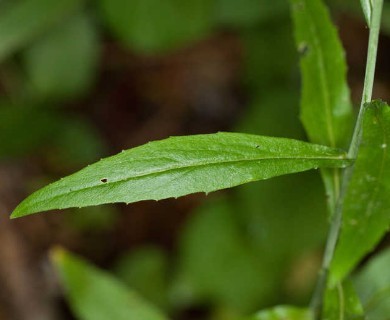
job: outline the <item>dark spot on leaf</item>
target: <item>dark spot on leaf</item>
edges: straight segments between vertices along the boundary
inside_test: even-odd
[[[102,183],[107,183],[108,181],[108,179],[106,178],[104,178],[100,180]]]
[[[257,149],[261,146],[257,145],[255,146],[256,148]]]

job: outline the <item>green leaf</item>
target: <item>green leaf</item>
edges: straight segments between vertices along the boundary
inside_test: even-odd
[[[388,320],[388,315],[390,315],[390,249],[387,249],[376,256],[355,276],[353,280],[357,289],[357,291],[362,301],[367,318],[367,320]]]
[[[213,1],[205,0],[188,0],[184,1],[168,0],[163,1],[157,0],[100,0],[100,5],[102,16],[107,25],[112,31],[122,42],[138,52],[150,54],[164,52],[198,39],[204,36],[211,30],[212,24]]]
[[[82,0],[61,0],[57,1],[47,0],[23,0],[19,1],[15,1],[11,4],[6,6],[4,10],[0,10],[0,62],[24,46],[28,44],[36,37],[63,19],[83,2]]]
[[[331,267],[331,281],[333,285],[345,277],[367,253],[371,251],[389,229],[390,219],[390,164],[389,160],[390,132],[390,107],[382,102],[376,101],[366,105],[363,123],[363,138],[348,189],[344,200],[342,229]]]
[[[292,10],[295,29],[295,38],[297,47],[301,57],[302,87],[301,118],[311,141],[317,143],[334,147],[343,147],[348,140],[352,112],[346,76],[345,54],[335,28],[332,24],[328,11],[320,0],[290,0],[292,4]]]
[[[350,163],[345,154],[339,150],[290,139],[266,137],[235,133],[218,133],[216,134],[176,137],[150,143],[102,160],[70,176],[48,186],[36,192],[20,204],[15,210],[12,217],[19,217],[41,211],[119,202],[129,203],[144,200],[157,200],[200,192],[206,193],[280,175],[308,170],[319,167],[345,167]]]
[[[62,249],[54,249],[52,259],[60,278],[61,282],[65,289],[65,294],[72,310],[79,320],[105,320],[109,319],[122,320],[164,320],[168,319],[151,305],[144,301],[122,283],[109,274],[96,268],[80,258],[73,255]]]
[[[295,28],[295,40],[301,59],[302,86],[301,119],[311,142],[336,147],[344,147],[349,138],[352,121],[352,110],[346,76],[346,69],[345,54],[335,28],[332,23],[326,8],[320,0],[290,0],[292,5],[292,11]],[[323,170],[322,173],[329,201],[330,207],[333,208],[339,192],[340,170]]]
[[[369,28],[371,24],[372,4],[372,0],[360,0],[363,12],[368,26]]]
[[[261,311],[254,316],[249,319],[251,320],[311,320],[313,319],[312,315],[309,310],[305,309],[287,306],[278,306],[268,310]]]
[[[27,73],[33,87],[35,93],[46,98],[67,98],[76,96],[86,91],[91,85],[95,75],[99,53],[99,46],[98,42],[97,31],[91,19],[86,14],[78,13],[59,25],[51,31],[47,33],[26,50],[23,55]]]
[[[342,284],[338,283],[335,287],[331,288],[327,288],[325,299],[323,315],[323,320],[345,319],[346,320],[364,320],[364,314],[362,305],[354,287],[351,281],[346,281]]]

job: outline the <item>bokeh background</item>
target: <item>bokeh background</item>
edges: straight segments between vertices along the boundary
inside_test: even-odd
[[[320,262],[327,226],[324,193],[317,171],[282,177],[209,195],[192,195],[180,199],[122,205],[109,205],[35,215],[16,220],[8,220],[13,208],[31,192],[102,158],[149,141],[176,135],[233,131],[306,139],[299,120],[299,99],[300,85],[298,55],[294,47],[288,2],[283,0],[111,0],[1,0],[0,5],[0,319],[30,320],[57,319],[77,319],[63,295],[63,290],[47,256],[53,246],[61,246],[78,254],[135,290],[143,297],[177,320],[205,319],[228,320],[277,304],[307,305]],[[357,0],[345,1],[327,1],[344,46],[349,67],[348,78],[354,103],[359,104],[363,81],[368,32]],[[374,96],[390,101],[390,3],[386,1]]]

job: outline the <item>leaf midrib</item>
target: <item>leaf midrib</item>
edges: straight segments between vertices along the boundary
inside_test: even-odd
[[[42,199],[38,201],[34,201],[35,204],[38,204],[48,200],[49,199],[53,200],[62,196],[67,195],[81,191],[99,187],[107,186],[128,181],[133,179],[145,177],[156,174],[165,173],[176,170],[181,170],[191,168],[204,167],[210,165],[222,165],[238,163],[243,162],[249,162],[266,161],[273,160],[271,161],[282,160],[312,160],[316,161],[327,160],[336,160],[343,161],[351,160],[342,155],[337,156],[321,157],[279,157],[265,158],[247,159],[243,159],[231,161],[213,162],[209,162],[201,163],[193,165],[183,166],[150,172],[144,174],[136,175],[122,179],[114,181],[108,181],[105,183],[101,183],[94,185],[88,186],[81,188],[70,190],[67,192],[59,193],[54,196]],[[44,193],[45,188],[40,191]],[[49,185],[47,188],[51,187]]]

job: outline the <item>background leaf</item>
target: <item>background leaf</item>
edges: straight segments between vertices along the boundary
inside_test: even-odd
[[[13,218],[41,211],[118,202],[129,203],[144,200],[157,200],[172,197],[177,197],[197,192],[211,192],[249,182],[285,174],[303,171],[322,166],[331,167],[345,167],[350,161],[345,159],[345,154],[338,150],[290,139],[266,137],[233,133],[217,133],[217,134],[177,137],[149,143],[105,159],[36,192],[20,204],[13,213]]]
[[[311,142],[336,147],[345,147],[349,138],[352,121],[352,110],[346,76],[346,67],[345,56],[342,46],[328,12],[321,0],[290,0],[291,2],[294,25],[296,45],[301,58],[302,87],[301,110],[301,119]],[[321,170],[329,200],[330,208],[334,208],[339,191],[340,179],[340,170]]]
[[[56,134],[57,127],[62,121],[57,113],[50,110],[34,105],[16,105],[8,101],[0,101],[0,158],[2,159],[14,156],[21,156],[29,153],[42,147],[43,144],[52,142],[51,137]],[[13,136],[13,139],[8,138]],[[33,121],[30,119],[36,119]]]
[[[114,269],[115,274],[131,287],[144,297],[160,308],[165,310],[168,306],[168,285],[167,276],[169,268],[167,257],[164,252],[160,248],[148,246],[124,254],[117,262]]]
[[[363,304],[366,315],[368,320],[388,320],[390,313],[390,248],[373,257],[368,263],[354,278],[353,281]]]
[[[295,34],[296,45],[301,58],[302,85],[301,118],[309,137],[312,142],[335,147],[344,147],[349,138],[351,115],[352,110],[349,95],[349,91],[346,79],[346,71],[345,54],[335,28],[331,21],[328,11],[320,0],[291,0]]]
[[[188,0],[184,2],[172,0],[161,1],[157,0],[100,0],[100,5],[102,16],[107,25],[120,40],[125,44],[136,51],[149,54],[163,52],[168,50],[198,39],[207,34],[211,29],[212,25],[213,1],[205,0]]]
[[[225,306],[244,313],[251,312],[257,307],[258,301],[267,301],[269,294],[269,290],[274,288],[274,284],[277,280],[283,267],[264,259],[260,256],[256,256],[253,248],[243,232],[233,206],[223,198],[205,205],[197,211],[187,225],[180,242],[180,276],[184,277],[189,285],[191,295],[195,296],[198,301],[210,301],[216,305]],[[268,272],[272,263],[273,272]],[[265,273],[269,277],[264,277]]]
[[[269,6],[269,2],[266,0],[242,0],[238,6],[236,0],[215,0],[215,18],[219,24],[226,26],[246,28],[251,27],[260,22],[263,22],[270,19],[280,18],[280,15],[285,13],[288,9],[288,8],[283,0],[278,0],[274,1],[272,6]]]
[[[344,278],[368,252],[372,250],[389,228],[390,220],[390,167],[389,163],[390,119],[390,107],[384,103],[377,101],[366,106],[363,123],[363,137],[354,169],[344,201],[342,229],[331,267],[331,281],[332,285]]]
[[[300,309],[295,307],[283,306],[277,306],[272,309],[261,311],[249,320],[311,320],[312,316],[310,312],[306,309]]]
[[[66,297],[74,314],[81,320],[105,320],[109,319],[124,320],[166,320],[167,318],[151,305],[141,299],[141,298],[112,276],[100,270],[81,259],[69,253],[62,249],[55,249],[52,256],[52,260],[59,274],[61,282],[65,289]]]
[[[265,22],[256,29],[245,30],[242,36],[242,40],[245,45],[245,53],[246,59],[243,61],[246,63],[245,74],[245,81],[252,89],[256,93],[253,98],[258,99],[261,97],[270,101],[272,96],[277,99],[280,95],[284,95],[286,91],[292,94],[291,85],[291,74],[294,69],[296,61],[296,54],[294,46],[294,41],[291,35],[291,24],[283,21],[290,17],[286,14],[285,17],[279,17],[277,19]],[[294,108],[294,121],[298,115],[297,106],[297,101],[298,95],[294,86],[294,100],[286,101],[286,105],[283,107],[266,103],[264,106],[259,103],[257,107],[253,112],[261,111],[265,114],[275,111],[279,111],[279,121],[283,117],[279,109],[283,109]],[[264,126],[273,126],[278,125],[278,121],[263,123],[257,129],[262,131]],[[267,2],[266,6],[270,8],[275,8]],[[290,126],[295,122],[291,121],[286,124]],[[282,82],[286,87],[281,86]],[[287,138],[292,136],[285,135]],[[269,61],[275,61],[270,64]],[[272,32],[267,31],[272,29]],[[273,91],[270,94],[269,90]]]
[[[47,99],[60,98],[71,98],[87,91],[91,85],[95,75],[99,54],[99,46],[97,32],[95,26],[90,17],[83,13],[79,13],[69,18],[66,22],[58,25],[38,40],[25,51],[23,55],[26,70],[35,94]]]
[[[13,157],[20,157],[32,154],[46,154],[50,155],[48,161],[53,163],[54,166],[74,170],[86,165],[102,156],[104,147],[96,130],[96,128],[83,119],[71,118],[64,117],[62,112],[55,108],[50,108],[44,105],[22,100],[16,104],[10,101],[5,100],[0,102],[0,146],[0,159],[10,159]],[[13,137],[11,140],[7,137]]]
[[[22,0],[18,1],[13,1],[12,4],[6,4],[4,9],[0,7],[0,62],[24,46],[28,44],[37,36],[63,19],[83,2],[82,0],[61,0],[57,1],[45,0]]]

